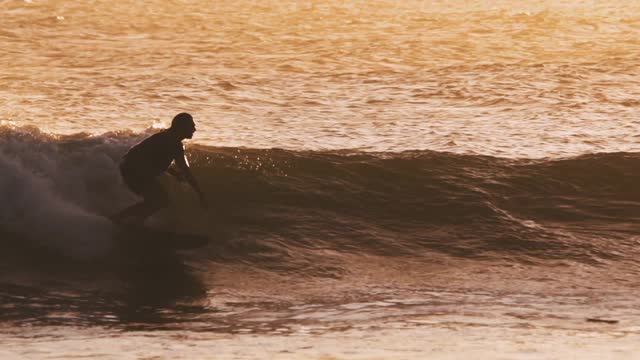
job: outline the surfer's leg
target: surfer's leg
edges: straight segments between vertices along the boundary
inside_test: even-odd
[[[142,192],[142,196],[144,197],[144,207],[141,206],[138,215],[142,222],[147,218],[156,212],[168,206],[169,202],[167,193],[157,179],[155,179],[149,183]]]
[[[141,223],[145,219],[139,220],[139,214],[143,214],[147,212],[148,205],[145,201],[141,201],[124,209],[108,218],[113,222],[119,224],[132,224]]]
[[[129,189],[129,190],[138,195],[143,196],[142,192],[145,187],[145,183],[150,182],[132,168],[127,166],[125,162],[120,165],[120,172],[123,182]],[[116,224],[127,224],[131,223],[130,218],[144,211],[146,206],[145,201],[141,201],[130,206],[110,216],[109,219]]]
[[[168,195],[157,179],[153,179],[142,184],[134,184],[137,186],[131,186],[131,184],[127,184],[133,191],[142,196],[144,200],[128,207],[109,218],[115,223],[122,224],[143,224],[146,219],[153,214],[164,207],[168,206]]]

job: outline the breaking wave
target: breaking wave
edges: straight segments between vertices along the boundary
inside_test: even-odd
[[[167,176],[161,180],[170,190],[171,206],[149,220],[153,227],[210,235],[212,243],[200,254],[210,260],[251,262],[282,270],[314,262],[319,250],[340,254],[426,257],[436,252],[455,258],[536,262],[566,259],[594,264],[604,261],[630,260],[637,245],[640,232],[636,225],[640,217],[640,155],[635,153],[590,154],[567,159],[508,159],[427,151],[408,151],[396,153],[366,153],[350,151],[313,152],[276,149],[218,148],[189,144],[187,151],[192,167],[213,207],[206,211],[199,207],[196,197],[188,187]],[[78,258],[95,258],[110,250],[116,230],[104,217],[137,200],[124,186],[117,171],[118,161],[128,148],[150,133],[116,132],[93,136],[82,134],[63,136],[42,133],[36,128],[0,127],[0,227],[6,247],[41,248]]]

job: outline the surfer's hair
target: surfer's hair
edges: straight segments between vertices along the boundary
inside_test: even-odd
[[[184,112],[176,115],[173,119],[171,123],[171,129],[173,129],[183,127],[188,124],[192,124],[194,123],[193,118],[189,113]]]

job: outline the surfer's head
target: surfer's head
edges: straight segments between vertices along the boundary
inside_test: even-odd
[[[187,113],[180,113],[174,117],[171,123],[170,131],[171,130],[177,133],[179,137],[191,139],[195,130],[196,132],[195,124],[191,115]]]

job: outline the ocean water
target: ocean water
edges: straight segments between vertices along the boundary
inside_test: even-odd
[[[636,359],[640,353],[640,232],[639,73],[640,3],[629,1],[219,1],[73,2],[28,0],[0,2],[0,358],[259,358],[296,359],[551,358]],[[129,244],[153,239],[134,238],[104,218],[138,199],[124,187],[117,170],[120,158],[130,147],[165,126],[178,111],[192,112],[199,131],[186,143],[187,157],[212,207],[203,211],[190,188],[165,175],[160,179],[171,195],[171,206],[149,219],[149,227],[207,235],[211,243],[201,249],[176,252]]]

